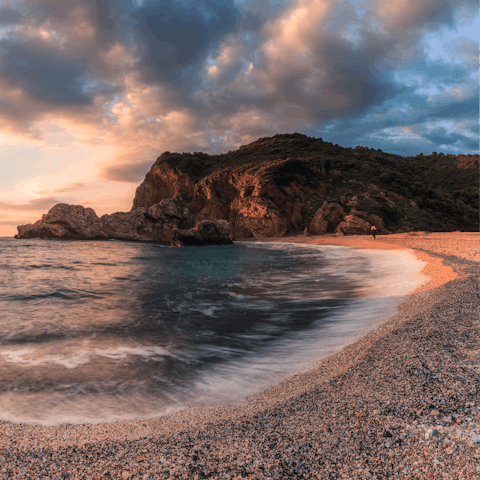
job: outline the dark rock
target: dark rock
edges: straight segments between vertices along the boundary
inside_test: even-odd
[[[229,237],[230,229],[230,225],[224,220],[215,221],[203,220],[193,228],[185,230],[174,229],[174,235],[170,246],[195,246],[218,245],[226,245],[234,243]]]

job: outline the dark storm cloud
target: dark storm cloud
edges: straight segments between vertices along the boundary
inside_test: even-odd
[[[20,12],[16,11],[5,5],[1,5],[0,8],[0,26],[17,23],[20,20],[21,16]]]
[[[15,85],[23,89],[26,94],[42,101],[47,112],[49,103],[54,108],[59,105],[91,104],[94,94],[88,86],[103,78],[94,78],[98,70],[102,70],[101,55],[121,31],[120,24],[117,32],[114,16],[107,1],[62,2],[58,0],[24,1],[21,11],[6,12],[6,15],[14,18],[18,28],[4,37],[0,42],[0,79],[8,85]],[[105,92],[105,82],[99,89]]]
[[[133,32],[138,43],[144,49],[144,60],[143,64],[151,73],[159,78],[175,78],[180,70],[207,53],[207,47],[216,39],[229,33],[234,30],[237,19],[237,10],[231,0],[224,1],[200,0],[183,5],[181,1],[148,2],[139,12],[133,13],[131,17],[134,23]]]
[[[429,142],[433,145],[438,145],[442,144],[447,145],[452,145],[458,142],[464,143],[469,140],[467,136],[461,134],[461,133],[449,131],[444,126],[439,126],[428,132],[424,133],[423,137]],[[478,139],[477,141],[477,148],[478,146]]]
[[[44,60],[46,51],[33,45],[10,45],[7,54],[3,55],[0,75],[5,82],[14,85],[19,86],[30,94],[34,98],[53,104],[69,105],[91,103],[93,99],[92,94],[84,92],[84,76],[86,72],[86,66],[81,62],[73,62],[71,58],[59,55],[55,52],[49,52],[48,61]],[[0,48],[5,45],[0,43]]]

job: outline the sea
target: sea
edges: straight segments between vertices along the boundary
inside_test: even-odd
[[[194,404],[211,405],[238,401],[286,378],[313,368],[318,361],[353,342],[385,321],[408,294],[427,281],[421,273],[424,264],[406,251],[361,250],[348,247],[276,242],[236,242],[232,245],[176,248],[161,244],[114,241],[67,241],[47,239],[18,240],[0,237],[0,420],[22,423],[48,425],[111,422],[158,417]]]

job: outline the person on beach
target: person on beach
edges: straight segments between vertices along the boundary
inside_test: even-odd
[[[371,228],[372,234],[375,241],[376,233],[377,230],[375,225],[374,224]]]

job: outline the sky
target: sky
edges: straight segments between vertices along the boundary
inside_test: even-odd
[[[353,0],[347,1],[311,0],[0,0],[0,236],[14,236],[17,225],[35,222],[54,205],[61,202],[92,207],[98,215],[130,210],[136,188],[154,161],[163,151],[224,153],[263,137],[298,132],[346,147],[365,146],[409,157],[421,153],[479,154],[479,0]]]

